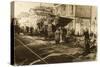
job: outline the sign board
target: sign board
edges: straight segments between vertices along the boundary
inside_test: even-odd
[[[76,5],[75,16],[77,17],[90,18],[91,16],[91,6],[82,6]]]

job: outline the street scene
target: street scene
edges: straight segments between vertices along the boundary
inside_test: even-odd
[[[17,65],[27,65],[42,64],[61,63],[77,62],[92,61],[96,60],[97,46],[97,24],[97,9],[95,6],[79,5],[60,4],[48,3],[42,3],[24,2],[14,2],[14,17],[12,14],[11,19],[11,25],[13,29],[14,27],[14,64]]]

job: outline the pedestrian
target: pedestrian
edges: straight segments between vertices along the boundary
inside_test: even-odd
[[[48,31],[47,33],[48,23],[47,21],[44,21],[43,27],[45,39],[47,39]]]
[[[52,25],[53,24],[49,23],[47,29],[49,41],[50,40],[52,39],[53,32],[52,29]]]
[[[27,25],[26,28],[27,33],[29,33],[29,27]]]
[[[33,33],[33,27],[30,27],[30,32],[32,36]]]
[[[63,26],[62,29],[62,33],[63,31],[62,35],[62,39],[65,43],[66,39],[66,36],[67,32],[65,28]]]
[[[89,33],[87,28],[85,32],[84,31],[85,41],[85,52],[86,54],[90,53],[90,49],[89,38]]]
[[[55,43],[58,44],[60,43],[60,29],[58,28],[55,32]]]

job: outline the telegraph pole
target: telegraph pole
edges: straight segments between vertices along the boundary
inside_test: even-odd
[[[90,32],[91,34],[91,29],[92,17],[92,6],[90,6]]]

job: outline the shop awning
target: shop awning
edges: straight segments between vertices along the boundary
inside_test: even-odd
[[[73,19],[74,18],[64,17],[59,17],[59,18],[58,22],[59,20],[58,25],[61,26],[65,26],[69,24]]]

